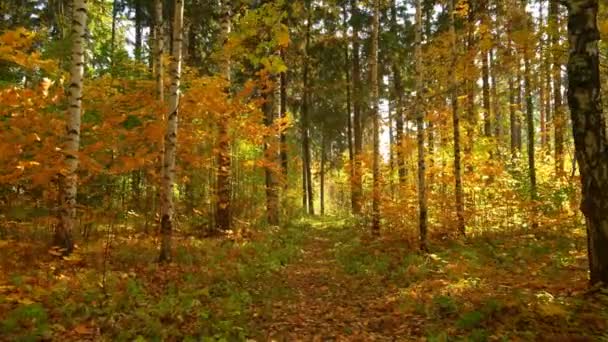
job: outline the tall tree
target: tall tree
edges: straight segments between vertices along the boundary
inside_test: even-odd
[[[482,44],[480,44],[481,50],[482,72],[482,84],[483,106],[483,126],[484,136],[488,137],[492,135],[491,116],[490,82],[490,73],[488,55],[491,38],[491,30],[488,9],[488,1],[486,0],[481,3],[481,27],[482,37],[481,35]]]
[[[608,284],[608,196],[608,153],[608,138],[606,134],[606,121],[602,109],[598,43],[600,36],[597,24],[598,0],[569,0],[564,2],[568,9],[568,40],[570,44],[568,67],[568,103],[570,108],[577,161],[580,167],[582,190],[582,197],[581,209],[586,218],[588,241],[588,254],[591,284]]]
[[[457,219],[457,227],[459,232],[465,236],[464,203],[464,199],[462,181],[461,152],[460,141],[460,122],[458,100],[458,84],[457,73],[451,71],[450,88],[450,99],[452,107],[453,135],[454,168],[455,186],[455,199]],[[448,4],[449,8],[450,22],[451,48],[452,57],[451,66],[453,71],[456,69],[458,56],[456,31],[455,8],[454,4],[456,0],[449,0]]]
[[[182,55],[184,0],[174,0],[174,13],[172,47],[171,78],[171,82],[169,98],[169,110],[167,118],[167,126],[164,141],[164,156],[162,173],[161,202],[161,245],[159,259],[160,262],[165,262],[171,259],[174,206],[175,167],[176,161],[179,104],[180,96],[180,87]]]
[[[380,14],[379,7],[379,0],[375,0],[373,4],[372,42],[371,57],[371,74],[373,129],[373,163],[372,167],[373,171],[372,211],[372,230],[373,234],[378,235],[380,230],[380,198],[381,194],[380,183],[380,163],[379,138],[380,140],[379,125],[380,116],[379,109],[378,58],[379,30],[380,28],[379,19]]]
[[[307,0],[306,8],[307,10],[307,15],[305,36],[304,57],[303,76],[302,80],[304,89],[303,90],[301,115],[302,135],[302,143],[304,182],[306,186],[305,190],[307,201],[307,211],[310,215],[314,215],[314,207],[313,184],[311,169],[311,163],[310,134],[309,130],[310,120],[309,116],[310,96],[310,84],[309,80],[310,74],[310,39],[312,23],[312,0]]]
[[[416,93],[415,106],[416,120],[417,138],[418,160],[418,190],[419,216],[420,250],[427,251],[427,237],[428,215],[426,187],[425,141],[424,122],[425,120],[424,109],[422,105],[422,94],[423,90],[422,77],[422,11],[421,0],[416,0],[415,29],[415,85]]]
[[[354,162],[353,139],[352,114],[352,86],[350,69],[352,64],[350,59],[349,52],[348,25],[347,18],[348,14],[347,5],[346,2],[343,7],[343,25],[344,47],[345,64],[344,65],[346,81],[346,105],[347,137],[348,142],[347,142],[350,167],[349,168],[349,175],[351,182],[351,194],[353,190],[352,187],[353,183],[352,182],[354,175]],[[354,202],[351,198],[351,207],[354,211]]]
[[[68,85],[68,108],[64,151],[66,167],[64,173],[60,176],[61,188],[61,201],[60,220],[55,232],[54,244],[64,249],[64,254],[69,254],[73,251],[74,245],[72,234],[76,218],[76,206],[78,179],[77,172],[79,165],[80,133],[82,108],[83,88],[87,18],[87,0],[74,0],[73,4],[72,25],[72,63],[70,73],[70,81]]]
[[[530,182],[530,196],[533,202],[537,200],[537,187],[536,174],[535,151],[535,133],[533,96],[531,74],[531,56],[533,49],[530,48],[530,42],[527,37],[523,48],[524,70],[524,88],[526,104],[527,137],[528,170],[528,174]],[[530,32],[531,23],[526,19],[525,28],[525,32]],[[532,226],[537,227],[536,218],[533,218]],[[525,1],[522,5],[522,12],[527,15],[525,11]]]
[[[396,162],[398,170],[399,181],[402,186],[406,180],[406,175],[405,158],[403,150],[403,140],[404,122],[403,118],[404,96],[403,82],[401,72],[401,68],[399,64],[398,55],[397,51],[393,51],[392,60],[393,83],[395,103],[395,140],[397,145],[396,156]],[[393,39],[398,40],[398,33],[397,10],[396,1],[393,0],[391,8],[391,32],[393,36]]]
[[[230,229],[231,225],[231,163],[230,137],[228,127],[230,113],[224,113],[225,117],[221,118],[218,123],[217,165],[216,174],[217,199],[215,212],[216,214],[215,220],[217,228],[221,231],[225,231]],[[231,29],[231,23],[230,19],[231,13],[231,1],[224,0],[220,3],[222,12],[221,19],[222,38],[221,45],[223,47],[229,36]],[[225,56],[221,62],[222,70],[222,75],[227,82],[226,91],[230,97],[231,67],[231,63],[229,57]]]
[[[360,22],[357,0],[351,0],[351,20],[353,45],[352,54],[352,62],[353,68],[352,79],[354,100],[353,103],[353,118],[354,152],[353,176],[351,182],[351,194],[353,214],[357,215],[361,213],[363,189],[362,184],[362,144],[363,136],[362,131],[361,112],[363,104],[362,101],[360,53],[360,39],[359,34],[360,26]]]
[[[550,0],[549,5],[549,30],[550,38],[552,63],[553,103],[553,115],[555,154],[555,163],[556,175],[561,176],[564,174],[564,141],[566,120],[566,116],[563,109],[562,98],[562,90],[560,54],[559,16],[559,8],[557,0]]]

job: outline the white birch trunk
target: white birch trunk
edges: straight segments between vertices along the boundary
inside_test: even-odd
[[[169,110],[167,120],[167,127],[164,142],[164,158],[162,174],[161,201],[161,248],[159,261],[169,261],[171,257],[171,238],[173,227],[174,204],[173,199],[177,143],[178,119],[178,111],[180,92],[180,85],[182,53],[184,0],[175,0],[175,8],[173,30],[173,45],[171,71],[171,81],[169,103]]]
[[[73,0],[72,31],[72,63],[68,88],[68,100],[69,104],[66,127],[66,139],[64,148],[65,160],[65,169],[62,173],[62,207],[60,211],[60,222],[55,233],[55,244],[63,249],[64,254],[72,253],[73,247],[72,232],[75,225],[76,213],[77,179],[77,172],[79,164],[79,148],[82,105],[84,68],[84,54],[86,34],[87,12],[87,5],[86,0]]]

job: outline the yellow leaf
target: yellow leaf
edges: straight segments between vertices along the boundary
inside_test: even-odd
[[[539,313],[547,317],[556,316],[563,317],[568,315],[568,313],[564,308],[564,307],[558,304],[549,302],[550,303],[542,303],[538,305]]]
[[[79,324],[74,328],[74,332],[81,335],[88,335],[93,334],[94,330],[90,327],[89,327],[85,324]]]

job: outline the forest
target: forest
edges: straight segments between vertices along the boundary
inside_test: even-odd
[[[0,0],[0,341],[608,341],[608,119],[608,43],[608,2],[601,0]]]

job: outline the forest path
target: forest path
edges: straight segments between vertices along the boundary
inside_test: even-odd
[[[308,232],[310,236],[302,247],[300,259],[284,268],[268,286],[275,288],[283,286],[291,295],[265,303],[265,313],[258,316],[259,330],[266,335],[260,337],[264,340],[289,341],[394,341],[396,336],[409,336],[409,341],[414,336],[421,334],[415,322],[407,319],[401,314],[396,300],[397,289],[388,285],[388,281],[349,274],[345,269],[344,260],[340,259],[340,250],[353,242],[358,233],[353,231],[354,228],[328,220],[316,220],[311,224]]]

